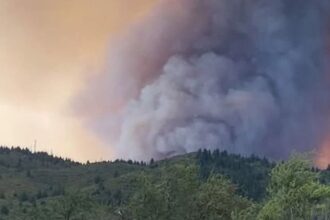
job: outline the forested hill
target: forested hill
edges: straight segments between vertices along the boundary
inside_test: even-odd
[[[54,156],[49,154],[45,152],[37,152],[33,153],[27,148],[14,147],[8,148],[9,147],[0,146],[0,166],[8,168],[26,169],[45,168],[63,168],[75,166],[81,164],[72,160]]]
[[[244,157],[225,152],[201,150],[197,152],[160,161],[141,162],[117,160],[112,162],[105,161],[101,162],[81,164],[70,160],[52,156],[42,152],[33,153],[26,149],[0,147],[0,219],[113,219],[235,219],[239,219],[243,216],[250,216],[253,220],[262,210],[262,204],[266,205],[270,197],[269,188],[273,181],[272,176],[277,169],[285,167],[298,171],[308,172],[322,183],[330,184],[330,169],[320,172],[316,169],[305,167],[305,161],[300,162],[285,163],[277,165],[264,158],[260,158],[256,156]],[[289,178],[294,178],[295,173],[291,173]],[[214,204],[212,204],[212,196],[214,196]],[[322,193],[327,196],[327,191]],[[321,202],[321,197],[316,199]],[[210,207],[204,206],[210,203]]]

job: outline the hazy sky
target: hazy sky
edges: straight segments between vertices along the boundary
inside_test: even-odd
[[[39,150],[52,151],[56,154],[70,157],[77,160],[111,159],[111,152],[107,152],[97,138],[82,125],[82,121],[70,114],[69,108],[70,102],[82,85],[87,76],[98,72],[103,63],[110,39],[118,33],[128,28],[130,23],[135,22],[146,13],[154,1],[150,0],[50,0],[0,0],[0,138],[0,145],[12,145],[31,146],[36,138]]]

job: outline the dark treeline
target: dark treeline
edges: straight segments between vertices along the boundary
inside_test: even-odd
[[[199,150],[197,153],[197,157],[198,163],[200,167],[200,174],[203,179],[209,178],[210,174],[221,174],[229,178],[235,184],[237,184],[239,191],[242,195],[250,198],[255,200],[259,200],[265,197],[266,191],[266,187],[268,183],[269,179],[269,174],[271,170],[275,165],[275,163],[271,163],[268,159],[264,158],[260,158],[254,155],[248,157],[244,157],[239,155],[234,154],[230,154],[226,151],[220,152],[220,150],[216,150],[212,152],[208,150]]]
[[[68,158],[64,158],[52,155],[46,152],[39,151],[37,152],[33,152],[28,148],[23,148],[18,146],[14,147],[0,146],[0,155],[12,155],[18,159],[23,159],[29,162],[34,161],[40,163],[44,166],[56,165],[64,167],[79,166],[95,164],[102,164],[121,163],[125,163],[135,165],[147,166],[149,163],[153,163],[153,159],[151,159],[151,162],[139,161],[131,160],[117,159],[113,161],[102,161],[92,162],[88,161],[85,163],[74,161]],[[15,167],[17,164],[11,161],[6,164],[3,160],[0,160],[1,165],[11,167]]]
[[[0,156],[3,156],[0,161],[0,165],[10,167],[14,167],[18,168],[34,166],[45,166],[49,167],[53,166],[64,167],[69,167],[79,165],[81,164],[72,160],[68,158],[64,158],[51,155],[46,152],[33,152],[27,148],[22,148],[18,146],[9,148],[5,146],[0,146]]]

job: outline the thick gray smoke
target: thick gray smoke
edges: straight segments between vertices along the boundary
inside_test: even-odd
[[[126,33],[111,44],[107,67],[102,74],[87,83],[86,89],[76,101],[89,126],[96,132],[113,148],[118,157],[138,159],[160,158],[195,151],[202,148],[227,150],[234,153],[263,155],[275,158],[284,158],[293,150],[309,150],[318,146],[325,136],[330,134],[327,125],[329,121],[330,90],[325,65],[328,57],[326,49],[327,37],[327,24],[329,9],[326,1],[303,0],[164,0],[142,21],[136,24]]]

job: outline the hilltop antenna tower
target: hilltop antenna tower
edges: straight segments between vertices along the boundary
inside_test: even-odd
[[[34,153],[36,153],[37,145],[37,140],[34,140],[34,146],[33,147]]]

